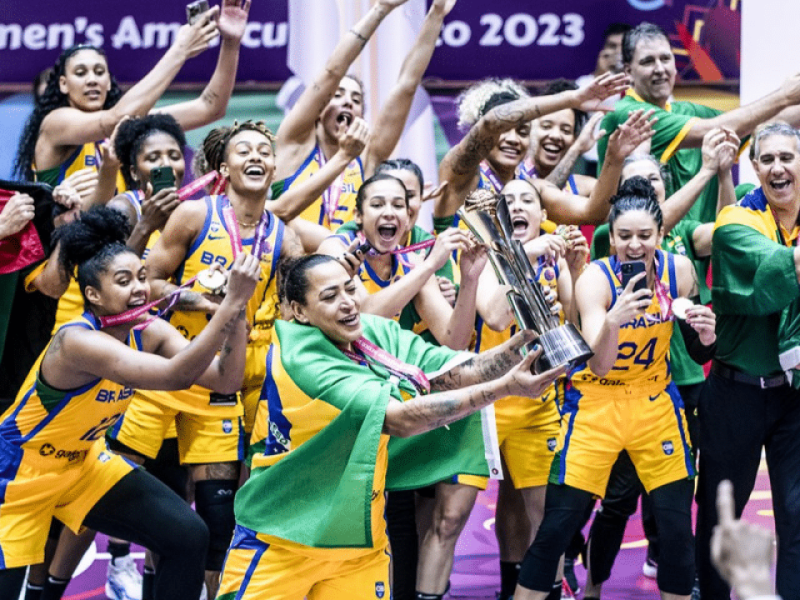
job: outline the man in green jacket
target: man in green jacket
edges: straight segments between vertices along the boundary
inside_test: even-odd
[[[732,480],[737,519],[743,510],[753,488],[764,447],[769,468],[777,535],[780,540],[777,567],[777,592],[784,598],[800,598],[800,403],[800,392],[790,386],[778,360],[782,312],[800,297],[800,257],[798,215],[800,211],[800,131],[785,124],[772,124],[761,129],[754,135],[753,164],[761,185],[736,205],[724,207],[716,221],[712,247],[713,280],[712,301],[717,317],[717,344],[715,358],[699,406],[701,440],[698,490],[697,557],[702,600],[728,599],[731,591],[712,566],[710,555],[711,533],[718,520],[715,502],[717,486],[724,478]]]

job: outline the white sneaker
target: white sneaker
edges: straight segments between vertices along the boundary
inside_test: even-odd
[[[110,559],[108,564],[107,575],[107,581],[105,587],[106,596],[111,600],[141,600],[142,596],[142,577],[132,557],[128,555],[115,559]]]
[[[658,567],[656,562],[649,558],[644,562],[642,568],[642,572],[645,577],[655,580],[657,576]]]

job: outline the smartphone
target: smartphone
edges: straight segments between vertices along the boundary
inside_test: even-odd
[[[366,256],[368,252],[372,249],[372,247],[369,241],[365,241],[364,243],[359,246],[355,249],[354,254],[360,252],[362,253],[362,255]]]
[[[150,175],[150,179],[152,187],[152,193],[154,194],[166,188],[175,187],[175,175],[172,167],[166,166],[162,167],[157,167],[152,169]]]
[[[622,287],[626,288],[630,280],[637,275],[645,272],[646,268],[644,261],[630,261],[621,263]],[[638,291],[643,289],[647,289],[647,282],[645,276],[634,284],[633,291]]]
[[[191,25],[195,23],[199,18],[203,14],[209,10],[209,5],[208,0],[197,0],[192,2],[186,6],[187,22]]]

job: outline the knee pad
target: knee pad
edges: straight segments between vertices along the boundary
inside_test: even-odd
[[[526,553],[518,579],[519,584],[528,589],[550,593],[560,559],[575,533],[583,524],[582,516],[586,509],[586,505],[592,502],[591,493],[563,485],[548,485],[544,518],[533,543]]]
[[[663,486],[653,491],[651,495],[654,516],[657,524],[659,552],[658,574],[657,579],[659,589],[663,592],[680,595],[690,595],[693,586],[695,575],[694,541],[692,532],[691,507],[692,481],[685,480]]]
[[[220,571],[235,528],[234,507],[234,498],[237,486],[237,482],[233,480],[202,480],[195,483],[195,504],[197,512],[207,525],[210,534],[206,565],[206,571]]]

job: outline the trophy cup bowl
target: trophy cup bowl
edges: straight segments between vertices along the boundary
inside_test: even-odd
[[[463,208],[459,209],[458,214],[476,238],[487,246],[489,258],[500,283],[511,286],[507,298],[520,328],[535,330],[538,336],[533,343],[542,346],[542,353],[536,363],[535,371],[539,372],[566,365],[571,369],[592,357],[594,353],[573,324],[566,322],[562,324],[557,316],[552,314],[542,286],[535,280],[535,272],[519,240],[513,239],[513,228],[508,207],[504,197],[485,189],[479,189],[470,194]]]

